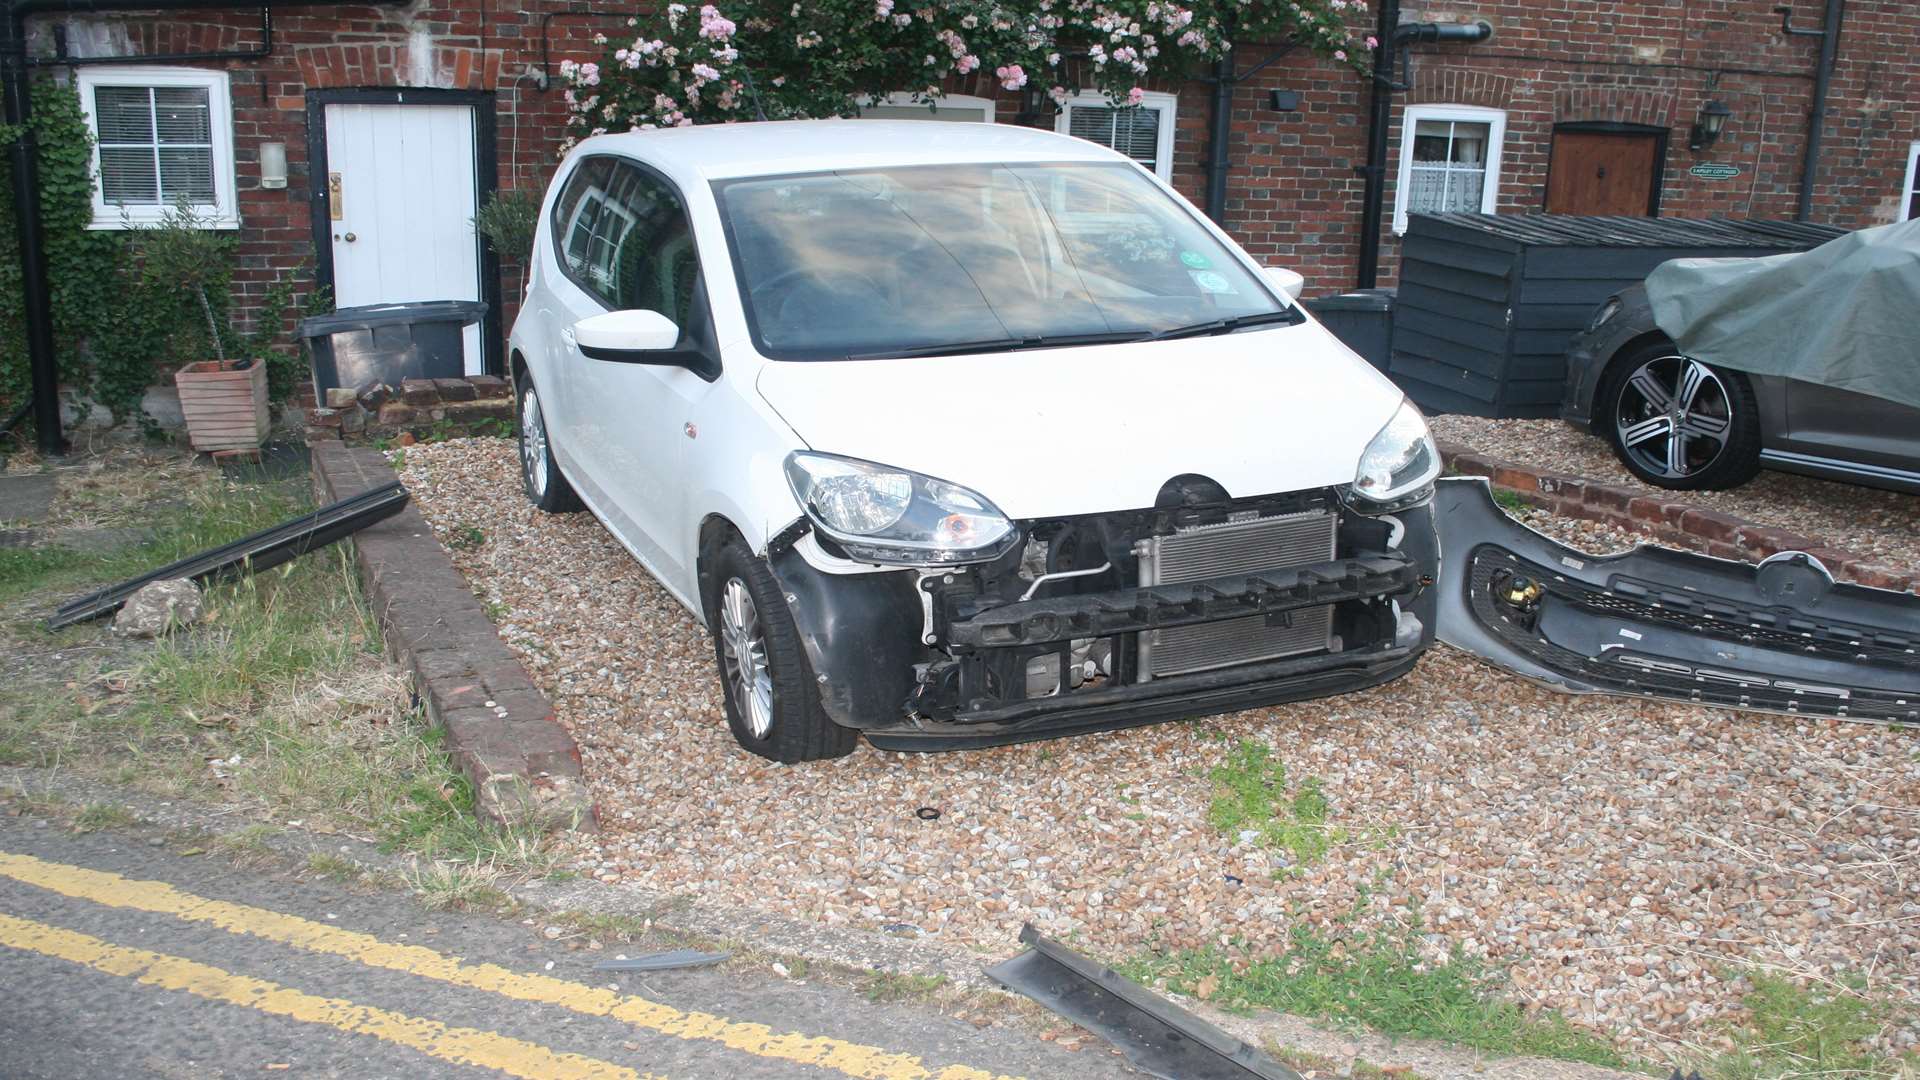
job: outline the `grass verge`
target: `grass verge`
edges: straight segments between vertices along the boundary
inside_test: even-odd
[[[441,749],[440,735],[408,701],[407,680],[384,658],[378,626],[364,600],[347,545],[334,545],[262,573],[205,589],[205,622],[152,643],[127,642],[97,623],[50,635],[35,625],[15,623],[0,630],[23,657],[0,681],[0,763],[68,768],[167,795],[196,795],[258,806],[265,820],[301,821],[309,828],[377,839],[384,848],[533,875],[550,871],[559,856],[543,836],[499,831],[474,818],[472,791]],[[9,610],[43,607],[75,587],[134,576],[176,558],[238,538],[312,508],[304,476],[241,484],[212,469],[177,470],[172,486],[141,523],[146,540],[78,566],[54,547],[27,549],[34,557],[0,562],[0,595],[24,600]]]
[[[1885,1001],[1830,987],[1810,988],[1779,976],[1758,974],[1749,976],[1752,987],[1744,1002],[1750,1016],[1746,1024],[1730,1032],[1736,1048],[1697,1066],[1708,1080],[1781,1080],[1804,1077],[1843,1078],[1850,1080],[1913,1080],[1920,1077],[1920,1053],[1911,1051],[1896,1058],[1876,1051],[1872,1044],[1889,1018],[1892,1007]]]

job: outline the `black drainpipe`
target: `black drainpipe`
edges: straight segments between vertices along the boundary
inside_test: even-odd
[[[1394,84],[1392,79],[1400,5],[1398,0],[1380,0],[1377,11],[1377,42],[1370,90],[1367,158],[1360,170],[1364,179],[1361,243],[1356,288],[1367,289],[1377,286],[1388,134]]]
[[[1827,99],[1837,53],[1838,41],[1843,18],[1844,0],[1827,0],[1822,31],[1822,39],[1809,118],[1796,220],[1810,221],[1822,141]]]
[[[41,237],[37,167],[37,140],[31,125],[31,101],[27,73],[25,15],[10,5],[0,27],[0,93],[5,96],[4,121],[17,133],[9,149],[16,230],[20,257],[24,323],[33,394],[32,401],[37,447],[44,456],[64,454],[66,446],[62,431],[45,255]]]
[[[1227,172],[1230,166],[1229,144],[1233,88],[1235,83],[1233,55],[1230,51],[1214,62],[1212,79],[1210,125],[1211,129],[1205,198],[1206,213],[1217,225],[1226,228],[1225,206],[1227,186]]]
[[[1358,170],[1364,175],[1362,233],[1356,287],[1364,289],[1377,287],[1384,207],[1384,184],[1388,154],[1387,139],[1394,91],[1410,89],[1410,83],[1394,81],[1393,72],[1402,48],[1416,41],[1427,42],[1444,41],[1475,42],[1487,40],[1494,33],[1491,25],[1484,21],[1468,24],[1399,24],[1399,0],[1381,0],[1378,10],[1377,44],[1370,97],[1367,162]]]
[[[114,11],[241,10],[271,8],[355,6],[331,0],[71,0],[0,0],[0,92],[5,98],[4,121],[19,133],[8,149],[22,278],[23,313],[32,383],[32,406],[38,450],[47,456],[66,452],[58,398],[58,377],[52,332],[51,307],[39,210],[36,140],[30,126],[31,106],[26,20],[35,15],[57,13],[89,13]],[[398,0],[369,0],[375,6],[387,6]],[[148,58],[129,56],[123,62],[136,63]]]

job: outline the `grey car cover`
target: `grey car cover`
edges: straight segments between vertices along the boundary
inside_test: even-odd
[[[1673,259],[1657,268],[1645,281],[1656,323],[1686,355],[1729,369],[1803,380],[1879,397],[1920,409],[1920,219],[1850,233],[1807,252],[1752,258]]]

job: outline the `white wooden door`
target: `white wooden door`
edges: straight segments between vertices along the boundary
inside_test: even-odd
[[[419,301],[480,299],[480,246],[472,224],[477,204],[474,109],[465,105],[333,104],[325,106],[331,242],[336,306]],[[465,329],[465,373],[478,374],[485,370],[478,323]]]

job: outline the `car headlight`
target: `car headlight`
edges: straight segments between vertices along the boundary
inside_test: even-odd
[[[1004,553],[1018,538],[1013,524],[987,498],[966,488],[912,472],[849,458],[797,451],[786,458],[785,471],[795,497],[811,521],[856,560],[905,565],[952,564],[988,561]]]
[[[1422,415],[1412,403],[1403,399],[1395,414],[1372,439],[1360,457],[1352,490],[1355,495],[1383,509],[1390,505],[1418,501],[1437,476],[1441,467],[1440,457]]]
[[[1595,314],[1586,331],[1590,333],[1598,330],[1618,313],[1622,305],[1618,296],[1608,297],[1608,299]]]

